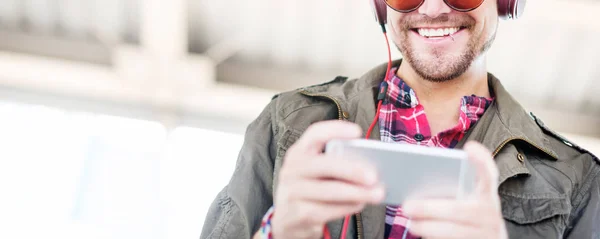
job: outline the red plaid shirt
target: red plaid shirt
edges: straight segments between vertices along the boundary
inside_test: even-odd
[[[434,147],[453,148],[463,137],[466,131],[478,121],[493,100],[473,95],[461,97],[460,104],[460,113],[458,124],[451,128],[432,136],[428,121],[425,114],[424,107],[420,105],[417,97],[414,91],[401,79],[395,75],[396,69],[389,73],[394,76],[388,82],[388,91],[381,108],[379,120],[381,136],[381,141],[386,142],[407,143]],[[387,205],[386,209],[385,230],[385,238],[390,239],[402,239],[405,233],[408,233],[405,238],[416,238],[405,230],[408,220],[403,214],[400,206]]]

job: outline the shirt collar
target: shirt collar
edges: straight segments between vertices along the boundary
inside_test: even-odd
[[[413,108],[420,104],[419,103],[415,93],[412,88],[396,75],[397,68],[392,68],[389,73],[392,77],[388,82],[388,88],[384,102],[384,104],[393,104],[397,107],[402,108]]]
[[[396,66],[390,70],[389,74],[393,76],[388,82],[388,90],[383,104],[387,104],[391,103],[400,108],[414,108],[420,104],[417,96],[413,89],[404,81],[399,77],[397,76],[396,72],[398,68]],[[468,117],[472,119],[477,118],[483,114],[483,113],[489,106],[494,99],[471,95],[469,96],[464,96],[461,102],[461,110],[466,113]],[[477,109],[483,109],[483,111],[477,113]],[[472,113],[471,109],[476,109]],[[476,108],[471,107],[476,105]]]

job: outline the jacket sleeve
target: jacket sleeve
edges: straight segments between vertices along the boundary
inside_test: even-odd
[[[207,213],[200,237],[202,239],[251,238],[260,226],[261,220],[273,203],[272,193],[274,160],[275,150],[273,120],[273,102],[271,102],[260,115],[248,126],[245,136],[243,145],[238,157],[233,175],[229,182],[214,199]]]
[[[589,172],[582,183],[583,184],[576,201],[574,201],[575,212],[572,216],[571,225],[569,225],[566,238],[572,239],[579,238],[600,238],[600,166],[595,158],[596,162],[592,159]]]

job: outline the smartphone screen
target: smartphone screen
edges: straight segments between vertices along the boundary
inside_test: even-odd
[[[386,195],[384,203],[392,205],[400,205],[408,198],[460,198],[474,190],[475,180],[474,168],[469,164],[467,153],[461,150],[436,148],[398,143],[387,143],[370,140],[359,139],[346,141],[335,140],[328,143],[326,149],[326,154],[350,160],[364,160],[375,165],[378,170],[379,176],[386,189]]]

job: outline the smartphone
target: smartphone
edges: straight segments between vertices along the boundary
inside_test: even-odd
[[[452,198],[459,199],[464,197],[473,191],[475,186],[475,171],[468,159],[467,153],[462,150],[428,147],[402,143],[387,143],[378,141],[362,139],[354,140],[332,140],[326,144],[325,154],[349,160],[364,160],[376,166],[380,181],[384,184],[386,191],[385,204],[392,205],[400,205],[408,198]]]

